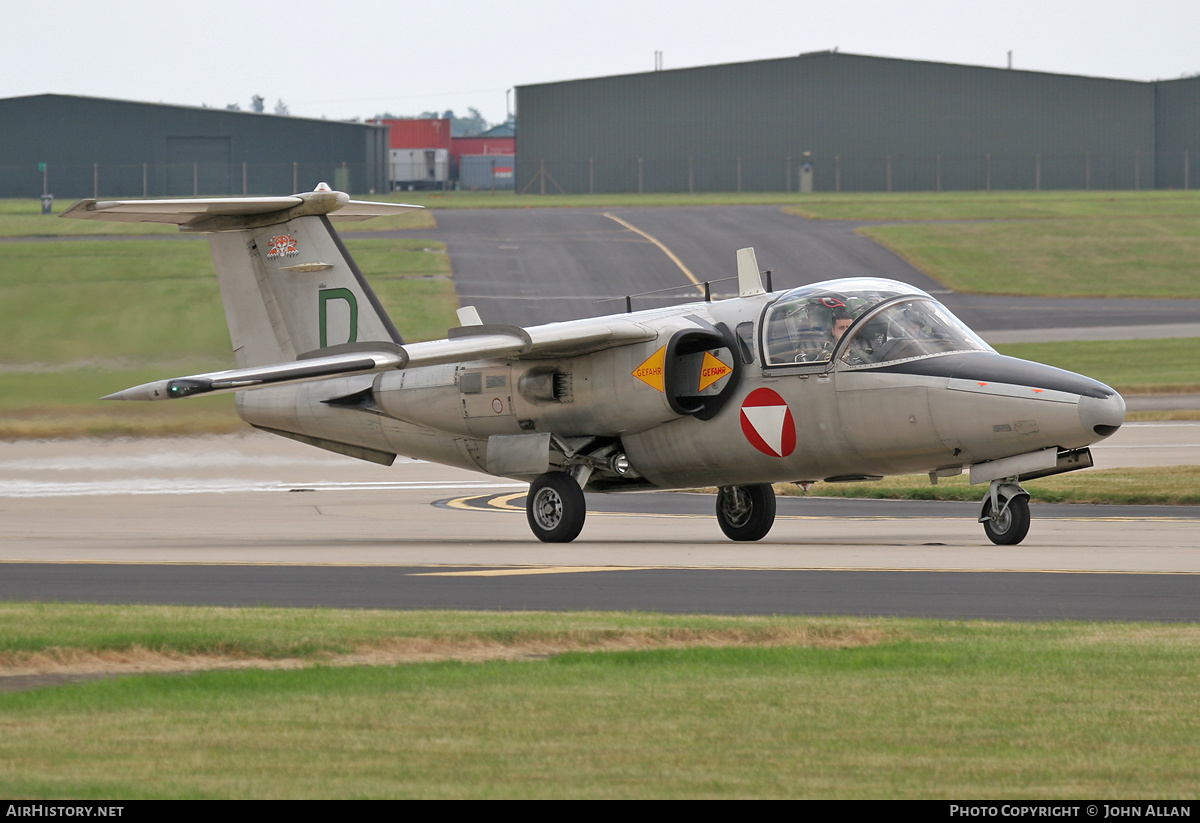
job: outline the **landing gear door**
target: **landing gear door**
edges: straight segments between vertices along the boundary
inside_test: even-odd
[[[686,329],[675,333],[667,345],[664,380],[667,401],[676,413],[694,416],[704,420],[712,419],[730,397],[740,377],[740,358],[735,354],[736,343],[732,334],[722,327],[718,329]]]

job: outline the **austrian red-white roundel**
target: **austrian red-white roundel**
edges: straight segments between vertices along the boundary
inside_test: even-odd
[[[796,444],[796,430],[793,416],[784,399],[774,390],[767,388],[759,388],[750,393],[742,403],[740,419],[742,431],[748,442],[761,452],[773,457],[787,457],[794,451]]]

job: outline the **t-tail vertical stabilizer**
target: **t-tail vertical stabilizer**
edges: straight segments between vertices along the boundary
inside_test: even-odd
[[[81,201],[62,215],[68,218],[177,224],[183,232],[208,232],[237,366],[243,368],[293,361],[316,350],[346,344],[376,342],[397,345],[403,340],[332,226],[330,220],[359,220],[416,210],[420,206],[353,200],[321,183],[315,191],[283,197],[220,198],[140,201]]]

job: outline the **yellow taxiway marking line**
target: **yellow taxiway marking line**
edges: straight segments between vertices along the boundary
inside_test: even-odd
[[[625,220],[610,213],[603,213],[605,217],[613,220],[627,229],[634,232],[648,240],[662,251],[703,294],[703,286],[701,282],[679,258],[664,244],[656,238]]]
[[[518,512],[523,512],[525,508],[512,505],[513,500],[527,495],[526,491],[494,497],[490,495],[475,495],[447,500],[444,505],[450,508],[479,511],[484,510],[492,510]],[[470,501],[489,497],[493,498],[485,505],[472,505]]]
[[[527,567],[464,571],[428,572],[413,573],[407,576],[485,577],[575,573],[650,570],[664,567],[646,566],[557,566],[555,567]]]

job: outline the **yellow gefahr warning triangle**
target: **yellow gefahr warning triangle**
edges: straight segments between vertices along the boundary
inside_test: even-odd
[[[732,372],[732,368],[709,352],[705,352],[701,372],[698,391],[702,391]]]
[[[665,393],[664,373],[665,369],[665,355],[666,345],[656,351],[632,372],[633,376],[655,389]]]

